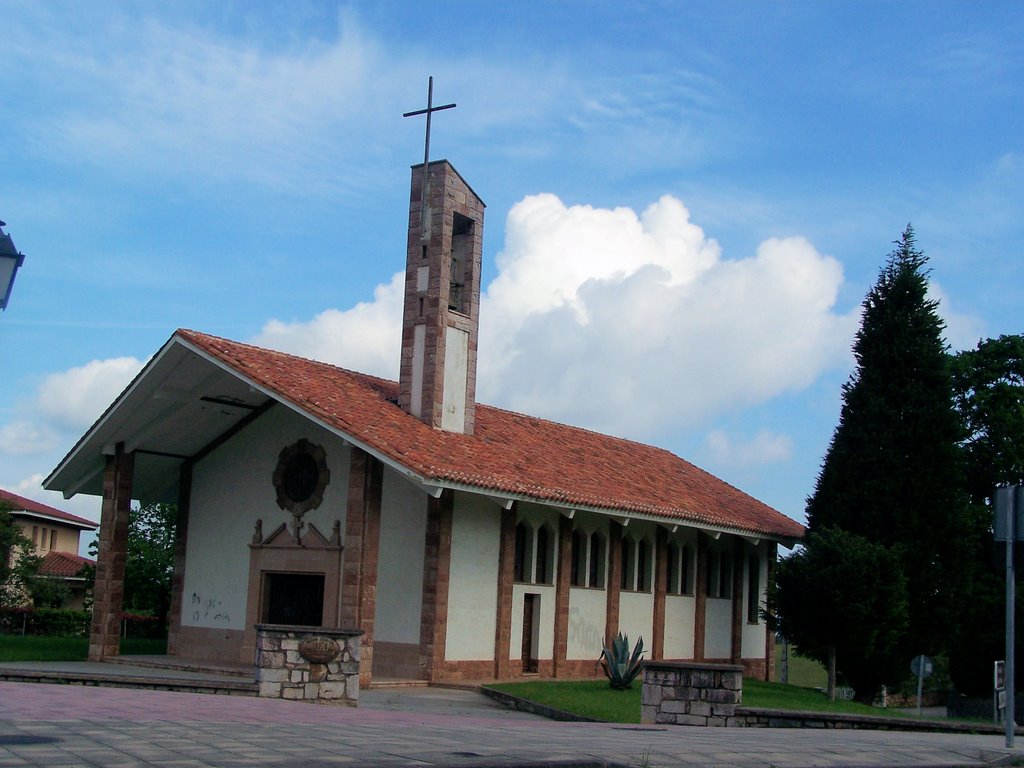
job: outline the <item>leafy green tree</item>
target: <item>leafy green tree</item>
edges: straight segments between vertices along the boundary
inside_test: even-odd
[[[161,629],[166,628],[171,598],[177,513],[177,506],[168,504],[150,503],[130,510],[126,552],[123,611],[158,617],[161,623]],[[90,547],[90,553],[95,556],[98,550],[98,544],[95,540]]]
[[[777,629],[799,648],[801,655],[818,660],[828,668],[830,698],[834,697],[837,666],[861,698],[869,700],[879,685],[899,672],[891,666],[907,621],[906,584],[899,558],[886,546],[836,528],[809,533],[800,549],[777,565],[775,605],[779,619]]]
[[[126,561],[124,596],[124,610],[153,615],[160,619],[162,626],[166,626],[170,605],[177,509],[175,505],[151,503],[132,510],[129,520]]]
[[[41,559],[34,552],[31,541],[23,535],[20,528],[13,519],[9,508],[4,502],[0,502],[0,607],[11,607],[24,605],[29,597],[29,585],[38,570]]]
[[[956,407],[964,425],[968,488],[972,501],[983,504],[991,497],[994,487],[1000,483],[1020,484],[1024,479],[1024,335],[1003,335],[998,338],[980,341],[975,349],[961,352],[952,359],[953,382]]]
[[[907,612],[898,639],[892,643],[865,645],[857,658],[839,656],[838,664],[864,700],[875,692],[860,689],[873,681],[857,671],[872,668],[888,673],[904,667],[916,653],[940,654],[947,649],[950,627],[957,625],[964,588],[964,572],[972,569],[971,554],[961,544],[971,531],[963,492],[960,421],[954,408],[950,365],[936,302],[927,298],[927,258],[915,246],[913,231],[908,225],[863,303],[862,323],[854,343],[855,369],[842,391],[843,401],[840,419],[807,508],[809,528],[814,534],[837,528],[888,549],[900,564],[904,582],[903,599],[894,604]],[[830,586],[840,598],[858,593],[863,573],[851,581],[834,581]],[[838,641],[824,625],[816,646],[823,647]]]
[[[952,359],[953,383],[956,407],[963,425],[966,460],[966,488],[971,500],[969,515],[971,532],[962,545],[973,557],[975,568],[964,573],[964,586],[967,591],[950,655],[950,670],[962,691],[981,694],[991,690],[991,662],[1006,655],[1003,620],[1005,600],[1004,550],[993,544],[989,500],[997,484],[1020,484],[1024,478],[1024,335],[1003,335],[998,338],[980,341],[975,349],[958,353]],[[1018,584],[1018,614],[1024,607],[1024,589]],[[1024,647],[1022,639],[1018,652]]]

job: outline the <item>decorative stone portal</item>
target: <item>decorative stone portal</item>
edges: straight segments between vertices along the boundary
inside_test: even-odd
[[[261,624],[256,627],[257,639],[256,665],[259,696],[295,700],[337,703],[357,707],[359,695],[360,629],[348,630]]]
[[[255,626],[260,624],[303,627],[324,626],[336,629],[341,626],[340,603],[343,548],[341,542],[340,521],[335,521],[330,538],[325,537],[312,523],[299,530],[298,524],[291,530],[283,523],[268,536],[263,536],[262,521],[257,521],[251,544],[246,629],[243,637],[242,658],[253,659],[256,648]],[[345,621],[351,627],[356,621]]]
[[[650,662],[645,662],[641,704],[641,722],[651,724],[668,724],[710,726],[738,726],[744,724],[736,720],[735,709],[741,702],[743,665],[684,662]]]

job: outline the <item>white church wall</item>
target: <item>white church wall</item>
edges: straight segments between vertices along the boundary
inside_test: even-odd
[[[620,595],[619,620],[619,630],[624,635],[628,636],[631,650],[640,636],[644,641],[644,648],[649,652],[644,658],[649,658],[653,640],[653,619],[654,597],[651,592],[630,592],[622,591]]]
[[[603,647],[606,624],[607,594],[605,589],[571,588],[569,594],[569,610],[567,648],[567,659],[573,660],[598,658]]]
[[[539,622],[535,629],[537,636],[537,660],[553,660],[555,607],[555,587],[550,585],[517,583],[513,587],[510,648],[510,659],[517,660],[522,658],[525,596],[529,594],[537,595],[540,601],[539,614]]]
[[[524,609],[526,594],[536,595],[539,603],[534,631],[538,660],[550,660],[554,658],[555,587],[558,577],[558,565],[557,560],[560,513],[542,505],[525,502],[517,505],[517,520],[528,525],[532,536],[531,549],[532,560],[527,564],[528,581],[513,584],[512,603],[511,632],[509,658],[515,660],[521,659],[523,654]],[[536,582],[538,558],[543,556],[547,559],[547,581]],[[548,546],[544,556],[538,544],[538,530],[542,527],[547,530]]]
[[[389,467],[385,467],[383,477],[375,624],[375,639],[391,642],[418,644],[420,640],[424,551],[427,505],[427,493],[415,486]]]
[[[731,643],[732,599],[714,598],[708,598],[705,603],[706,617],[704,656],[710,659],[723,659],[730,658],[732,651]]]
[[[497,571],[499,555],[501,512],[496,504],[480,496],[457,492],[454,499],[448,601],[448,618],[445,649],[445,660],[493,660],[497,613]]]
[[[695,621],[695,608],[696,602],[693,596],[666,595],[665,607],[664,655],[666,659],[694,659]]]
[[[282,523],[291,523],[291,515],[278,507],[272,477],[282,449],[303,437],[324,448],[330,476],[320,507],[304,514],[304,523],[315,525],[325,537],[330,537],[334,520],[340,520],[344,531],[350,451],[339,438],[314,426],[285,407],[277,406],[219,447],[195,466],[193,473],[181,622],[183,626],[245,630],[250,545],[257,519],[262,519],[264,535],[268,535]]]

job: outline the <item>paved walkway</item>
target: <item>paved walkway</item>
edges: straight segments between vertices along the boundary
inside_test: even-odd
[[[796,768],[815,766],[905,766],[912,767],[988,765],[1024,758],[1024,751],[1004,750],[1004,737],[860,731],[725,729],[559,723],[503,709],[475,692],[438,688],[385,689],[363,692],[359,708],[190,693],[30,683],[0,682],[0,768],[31,766],[69,768],[160,766],[166,768],[343,766],[377,768],[404,766],[438,766],[496,768],[503,766],[622,766],[660,768],[671,766],[722,766]]]

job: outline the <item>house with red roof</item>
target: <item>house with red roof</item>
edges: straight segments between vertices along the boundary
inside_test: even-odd
[[[763,677],[770,673],[773,638],[761,615],[779,544],[790,546],[803,535],[802,525],[666,450],[476,403],[476,371],[484,203],[446,160],[412,168],[400,376],[397,382],[190,330],[178,330],[44,481],[48,489],[103,496],[103,506],[90,657],[116,656],[127,513],[131,499],[176,503],[179,512],[169,653],[195,659],[252,662],[258,623],[362,630],[361,683],[387,677],[438,681],[521,677],[593,677],[600,651],[618,631],[644,640],[650,658],[737,662]]]
[[[94,561],[78,554],[80,547],[80,534],[98,529],[97,523],[88,520],[0,488],[0,503],[6,507],[23,535],[31,542],[34,553],[43,558],[37,575],[60,581],[70,589],[72,596],[65,607],[81,609],[84,605],[86,594],[86,580],[83,574],[85,568],[92,565]]]

